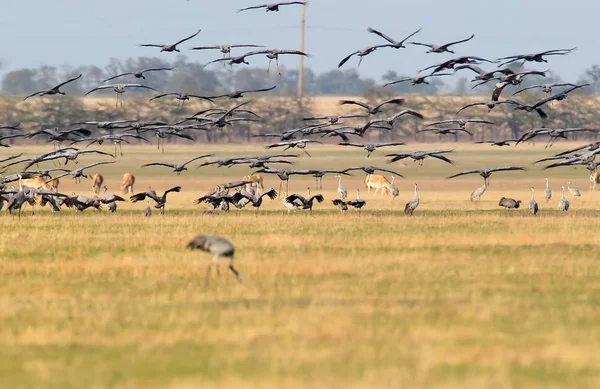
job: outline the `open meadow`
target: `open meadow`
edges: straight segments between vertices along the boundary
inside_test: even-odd
[[[323,178],[323,191],[316,191],[313,177],[292,177],[289,184],[291,193],[323,193],[325,202],[315,205],[312,216],[301,212],[288,214],[280,199],[266,200],[257,215],[252,209],[205,216],[206,207],[192,202],[219,183],[238,180],[252,171],[246,167],[196,169],[196,163],[179,176],[162,167],[139,168],[151,161],[182,162],[198,154],[213,153],[218,157],[265,154],[264,147],[235,145],[166,145],[164,155],[153,146],[123,146],[124,155],[116,163],[88,171],[102,173],[110,192],[118,193],[122,174],[128,171],[136,176],[135,192],[182,185],[182,192],[169,194],[165,215],[141,216],[146,203],[119,203],[117,214],[88,210],[82,213],[65,208],[57,214],[36,207],[35,216],[26,206],[20,219],[3,211],[0,217],[0,388],[202,388],[221,387],[268,388],[382,388],[600,388],[600,246],[595,237],[600,215],[600,192],[589,192],[589,173],[584,167],[543,170],[531,162],[582,143],[558,143],[547,151],[542,143],[503,148],[466,144],[415,144],[376,152],[367,160],[365,150],[330,146],[308,145],[312,158],[301,155],[295,168],[339,169],[361,165],[388,167],[406,176],[395,181],[400,190],[399,198],[368,194],[360,171],[342,179],[352,199],[358,187],[367,203],[361,214],[354,208],[343,214],[332,205],[338,182],[332,175]],[[245,279],[240,286],[222,261],[220,279],[213,270],[208,286],[203,281],[211,255],[184,248],[197,233],[223,235],[236,245],[235,265]],[[527,167],[525,172],[494,173],[480,203],[469,201],[469,194],[484,183],[477,174],[445,181],[444,177],[468,169],[509,165]],[[427,158],[422,167],[410,161],[388,165],[382,155],[389,150],[447,150],[455,166]],[[569,182],[583,193],[579,199],[565,193],[572,205],[568,213],[556,210],[561,187]],[[58,191],[91,195],[91,180],[77,184],[65,176]],[[413,197],[413,184],[418,183],[421,203],[412,218],[403,214],[404,204]],[[520,210],[505,210],[497,206],[501,195],[524,201]],[[34,155],[48,150],[48,146],[16,147],[6,150]],[[541,210],[536,217],[527,212],[532,185]],[[544,178],[548,176],[554,197],[548,203],[544,200]],[[279,189],[279,178],[263,174],[266,188]],[[100,159],[82,155],[80,165]],[[113,153],[112,145],[97,148]]]

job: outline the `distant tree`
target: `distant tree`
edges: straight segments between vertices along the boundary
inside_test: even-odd
[[[315,81],[317,87],[316,94],[336,94],[355,95],[364,93],[366,89],[374,84],[374,80],[365,80],[361,79],[357,71],[354,69],[342,71],[336,69],[322,74],[318,75]]]
[[[593,66],[585,70],[583,75],[579,79],[577,83],[579,84],[590,83],[592,92],[596,94],[600,92],[600,65],[593,65]]]
[[[2,80],[2,92],[6,94],[15,95],[24,95],[32,93],[39,90],[37,79],[37,72],[33,69],[18,69],[20,70],[11,71],[5,74]]]
[[[173,92],[190,93],[202,95],[210,94],[220,88],[221,84],[214,72],[205,70],[202,65],[195,63],[180,63],[177,65],[177,71],[171,72],[169,81],[164,88],[156,88],[168,92]]]
[[[262,68],[241,68],[234,73],[231,81],[233,89],[238,90],[245,90],[267,88],[279,84],[279,77],[276,71],[267,73],[266,69]],[[277,89],[273,92],[278,93]]]
[[[459,96],[463,96],[469,93],[469,83],[466,77],[462,77],[457,81],[455,89],[453,94]]]

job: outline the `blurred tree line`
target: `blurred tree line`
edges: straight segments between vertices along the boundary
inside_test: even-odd
[[[129,76],[113,80],[108,83],[140,82],[162,92],[176,92],[199,94],[219,93],[225,91],[260,88],[277,84],[278,88],[272,92],[276,95],[294,95],[296,90],[298,69],[284,70],[281,78],[273,69],[269,72],[264,68],[252,68],[240,66],[232,67],[215,64],[208,68],[197,62],[189,62],[185,56],[179,55],[171,62],[163,58],[153,57],[130,58],[122,61],[112,57],[104,68],[96,66],[74,66],[64,65],[59,67],[47,66],[14,70],[4,73],[0,89],[4,95],[27,95],[39,90],[51,87],[69,78],[82,74],[82,79],[63,88],[67,94],[81,95],[101,84],[104,79],[122,73],[157,67],[175,67],[173,72],[166,71],[146,73],[147,80],[135,79]],[[377,84],[374,79],[361,78],[355,69],[345,70],[332,70],[318,75],[309,68],[304,69],[304,95],[360,95]],[[439,92],[444,85],[443,81],[437,80],[429,87],[412,91],[419,94],[434,94]],[[410,92],[410,85],[396,87],[399,92]],[[127,91],[133,93],[149,93],[146,89]],[[395,73],[390,71],[387,76],[395,78]],[[111,94],[110,90],[97,93]]]
[[[183,108],[179,108],[176,100],[168,97],[150,102],[147,90],[127,90],[124,107],[115,108],[115,95],[112,90],[97,92],[110,98],[104,99],[81,99],[82,94],[101,84],[104,79],[120,73],[154,67],[175,67],[174,71],[166,71],[146,73],[147,80],[138,80],[128,76],[109,82],[114,83],[136,82],[151,86],[163,93],[172,92],[212,95],[237,90],[261,88],[277,85],[276,89],[266,95],[252,95],[252,109],[264,119],[259,122],[238,122],[214,132],[196,131],[192,134],[199,142],[252,141],[264,143],[265,138],[256,138],[252,135],[277,132],[306,125],[302,118],[316,114],[365,113],[358,108],[346,107],[329,113],[315,107],[313,96],[328,95],[361,96],[371,104],[396,96],[407,96],[407,102],[402,108],[410,108],[423,113],[427,119],[423,121],[413,119],[399,120],[392,131],[372,131],[367,138],[384,140],[415,139],[420,141],[455,140],[417,132],[428,122],[456,117],[456,112],[462,105],[478,100],[489,99],[494,81],[473,90],[472,72],[464,70],[454,88],[450,88],[439,78],[430,79],[430,84],[413,86],[410,81],[383,88],[373,80],[360,78],[356,70],[333,70],[319,75],[305,68],[305,98],[300,102],[295,99],[298,70],[284,70],[281,78],[275,70],[268,73],[265,68],[234,67],[216,65],[209,69],[180,55],[172,62],[159,58],[142,57],[123,61],[111,59],[106,67],[86,66],[75,67],[67,66],[15,70],[4,73],[1,86],[4,98],[0,99],[0,124],[21,122],[24,129],[61,128],[73,127],[76,122],[128,119],[145,120],[160,120],[170,123],[175,123],[204,109],[215,107],[205,102],[187,102]],[[550,119],[543,121],[535,115],[503,107],[488,112],[485,106],[462,112],[461,116],[488,118],[497,125],[468,127],[474,132],[473,138],[462,136],[456,140],[471,140],[513,138],[528,130],[542,126],[556,128],[595,126],[600,120],[597,104],[587,95],[600,91],[600,66],[594,64],[578,79],[578,83],[590,83],[592,87],[579,91],[563,101],[545,107]],[[81,73],[85,77],[64,87],[67,96],[35,98],[22,103],[22,96],[57,84]],[[521,87],[560,81],[554,74],[548,73],[546,78],[528,76]],[[533,90],[519,95],[518,99],[531,104],[545,96],[539,91]],[[406,76],[390,70],[382,76],[383,83],[394,81]],[[238,104],[238,100],[220,99],[218,107],[228,108]],[[390,107],[378,117],[393,116],[397,107]],[[507,98],[517,89],[509,85],[502,93]],[[347,124],[364,124],[364,120],[358,119]],[[594,134],[577,134],[581,137],[594,138]],[[450,95],[444,98],[434,97],[439,94]],[[516,65],[514,71],[526,70]],[[97,130],[103,134],[109,130]]]

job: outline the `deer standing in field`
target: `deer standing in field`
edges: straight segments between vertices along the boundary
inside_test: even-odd
[[[104,181],[104,179],[102,175],[98,173],[91,177],[92,181],[92,186],[95,193],[99,193],[101,188]]]
[[[121,192],[125,194],[133,194],[134,190],[133,188],[135,181],[135,177],[131,174],[126,172],[123,176],[121,188]]]
[[[55,186],[52,185],[51,181],[46,182],[47,178],[37,177],[33,177],[35,178],[26,179],[22,179],[22,186],[25,186],[30,188],[39,189],[49,190],[56,191]],[[51,180],[53,181],[57,181],[56,185],[56,189],[58,185],[58,180],[56,179]]]
[[[591,191],[595,191],[595,187],[597,183],[600,183],[600,174],[598,171],[598,167],[597,167],[591,172],[590,177],[590,189]]]
[[[257,189],[257,194],[259,194],[264,190],[263,185],[263,177],[257,174],[252,174],[254,175],[248,175],[243,178],[244,181],[250,181],[253,186]]]
[[[383,197],[384,192],[388,194],[392,186],[391,182],[381,175],[375,174],[368,174],[365,179],[365,184],[368,190],[369,195],[370,191],[373,187],[375,190],[374,194],[375,196],[380,188],[382,191],[381,193]]]

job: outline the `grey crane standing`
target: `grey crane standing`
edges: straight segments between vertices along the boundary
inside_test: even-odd
[[[484,194],[487,188],[487,181],[484,177],[484,184],[483,186],[478,188],[474,191],[472,192],[470,196],[470,200],[473,201],[475,200],[480,201],[481,196]]]
[[[389,193],[392,197],[392,201],[393,200],[399,195],[399,189],[394,184],[395,176],[391,176],[390,186],[389,189]]]
[[[143,216],[148,217],[152,216],[152,210],[150,206],[149,199],[148,197],[147,199],[147,205],[143,212]]]
[[[545,178],[546,182],[545,193],[545,198],[547,202],[552,199],[552,192],[549,186],[548,178]]]
[[[534,194],[534,187],[531,187],[531,199],[529,205],[529,211],[534,215],[536,215],[538,213],[539,209],[537,202],[535,201]]]
[[[343,200],[347,197],[348,191],[347,193],[347,188],[344,186],[343,185],[341,181],[342,180],[342,176],[340,175],[335,176],[339,179],[337,191],[339,195],[341,200]]]
[[[418,193],[418,186],[415,182],[414,187],[414,195],[412,199],[407,203],[405,205],[404,213],[412,216],[414,212],[420,203],[420,201]]]
[[[196,249],[213,254],[212,260],[207,269],[205,281],[206,286],[208,283],[211,267],[216,264],[217,274],[220,277],[218,262],[221,256],[229,259],[229,268],[234,274],[239,282],[243,284],[243,279],[240,273],[235,269],[233,265],[235,249],[232,243],[228,240],[219,236],[209,235],[198,235],[191,241],[190,241],[186,247],[192,250]]]
[[[562,194],[562,196],[560,200],[559,199],[558,209],[561,211],[568,211],[570,205],[569,201],[565,198],[564,193],[564,186],[561,186]]]

